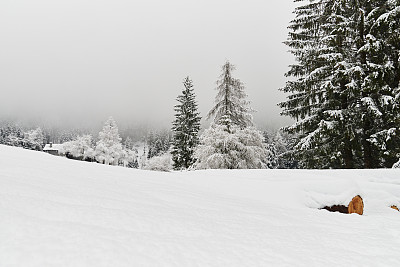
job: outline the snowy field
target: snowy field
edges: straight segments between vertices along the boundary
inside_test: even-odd
[[[305,171],[295,170],[253,170],[231,171],[226,170],[160,173],[123,168],[70,160],[38,152],[0,145],[0,266],[223,266],[400,266],[400,213],[388,207],[392,205],[400,206],[400,170]],[[339,204],[348,204],[352,197],[359,194],[363,197],[365,206],[364,215],[332,213],[317,209],[326,205]]]

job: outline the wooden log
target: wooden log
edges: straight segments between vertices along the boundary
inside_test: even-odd
[[[360,215],[363,215],[363,211],[364,207],[363,201],[361,197],[362,196],[357,195],[352,199],[348,206],[340,205],[326,206],[321,209],[325,209],[331,212],[338,212],[347,214],[356,213]]]
[[[398,207],[394,205],[392,205],[391,208],[396,210],[399,211],[400,211]]]
[[[348,212],[349,214],[354,213],[356,213],[360,215],[363,215],[363,211],[364,207],[363,201],[361,197],[361,196],[358,195],[354,197],[349,204],[348,208]]]

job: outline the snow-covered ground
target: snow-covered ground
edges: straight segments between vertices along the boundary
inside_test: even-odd
[[[70,160],[38,152],[0,145],[0,266],[223,266],[400,266],[400,213],[388,207],[392,205],[400,206],[400,170],[305,171],[295,170],[253,170],[231,171],[226,170],[158,173]],[[365,206],[364,215],[331,213],[317,208],[333,204],[347,204],[357,193],[363,197]]]

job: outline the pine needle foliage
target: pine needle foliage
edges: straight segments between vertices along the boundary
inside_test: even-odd
[[[289,25],[290,33],[286,42],[296,60],[286,75],[293,78],[281,90],[289,94],[287,101],[280,103],[283,115],[287,115],[298,120],[295,124],[283,129],[289,133],[299,133],[300,139],[296,146],[296,155],[304,168],[372,168],[392,166],[400,151],[400,145],[394,141],[399,134],[400,121],[399,108],[399,80],[400,76],[399,65],[399,24],[400,14],[399,1],[387,0],[370,1],[366,0],[340,0],[336,1],[320,0],[295,0],[303,4],[295,9],[296,18]],[[389,142],[385,145],[385,136]]]
[[[199,139],[198,135],[200,128],[200,122],[201,118],[197,108],[196,97],[194,92],[192,79],[191,81],[189,77],[186,77],[183,82],[184,88],[181,95],[177,97],[178,104],[174,107],[175,113],[175,118],[172,129],[173,133],[172,150],[171,152],[173,161],[173,168],[177,170],[183,169],[187,169],[192,166],[195,161],[193,156],[195,147],[199,144]]]

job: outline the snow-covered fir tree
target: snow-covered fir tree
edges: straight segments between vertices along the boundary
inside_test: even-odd
[[[268,158],[268,167],[272,169],[280,167],[278,165],[278,154],[277,149],[275,143],[274,137],[275,133],[271,131],[264,131],[263,133],[264,143],[265,143],[267,148],[269,151],[270,152]]]
[[[141,154],[138,160],[138,164],[140,169],[144,169],[146,165],[147,159],[147,150],[146,143],[147,145],[147,140],[144,140],[143,149],[142,156]]]
[[[244,90],[244,85],[240,80],[233,77],[232,73],[236,68],[228,60],[222,67],[222,73],[217,81],[217,90],[218,92],[215,99],[215,106],[208,112],[207,119],[213,118],[215,124],[225,124],[229,132],[231,125],[235,125],[244,128],[253,125],[251,112],[253,110],[249,107],[249,103],[246,99],[247,96]]]
[[[148,136],[147,139],[147,149],[148,147],[147,155],[147,159],[149,159],[155,156],[159,156],[167,152],[169,149],[171,145],[171,133],[168,131],[161,131],[155,132],[151,131]]]
[[[360,42],[359,49],[362,56],[362,67],[364,71],[363,81],[360,83],[362,90],[361,106],[365,114],[358,117],[362,127],[363,133],[364,154],[365,164],[372,168],[379,167],[391,167],[400,157],[400,1],[396,0],[379,0],[366,4],[365,13],[365,17],[363,26],[365,33],[363,42]]]
[[[399,1],[334,1],[319,0],[315,1],[299,1],[306,2],[295,10],[296,17],[291,23],[287,44],[296,58],[297,64],[293,65],[287,75],[295,77],[282,90],[290,94],[287,101],[280,103],[284,114],[296,118],[298,122],[284,130],[301,135],[296,147],[296,157],[305,168],[369,168],[391,166],[399,149],[399,145],[390,145],[390,152],[384,151],[375,137],[392,129],[398,127],[399,115],[398,106],[399,66],[398,61],[399,42],[394,41],[398,36]],[[385,153],[392,156],[382,161]]]
[[[128,138],[127,136],[124,142],[124,146],[125,148],[130,150],[134,149],[134,144],[131,138],[131,137],[128,136]]]
[[[223,72],[217,84],[218,93],[216,99],[216,105],[212,108],[208,114],[208,118],[214,117],[213,124],[200,136],[200,142],[195,151],[195,156],[196,160],[195,167],[198,169],[244,169],[267,168],[273,167],[270,160],[274,153],[268,150],[268,144],[265,143],[262,133],[252,126],[253,124],[249,103],[246,99],[247,96],[244,91],[244,87],[241,81],[232,77],[231,73],[234,68],[228,61],[223,67]]]
[[[174,169],[186,169],[193,165],[194,161],[195,161],[193,156],[195,147],[196,147],[199,141],[198,133],[200,129],[200,122],[201,118],[198,111],[192,81],[187,77],[183,81],[184,89],[181,95],[178,96],[177,101],[180,103],[175,106],[175,118],[172,129],[173,133],[172,146],[172,156]]]
[[[298,168],[298,162],[294,159],[292,155],[295,143],[296,143],[296,138],[295,136],[279,130],[277,131],[264,131],[263,135],[265,139],[265,143],[269,145],[268,149],[271,151],[271,157],[270,162],[274,168],[283,169],[294,169]]]
[[[195,151],[195,157],[197,160],[195,164],[196,169],[260,169],[272,167],[269,160],[271,157],[273,152],[267,149],[267,144],[264,143],[264,138],[261,132],[251,126],[249,127],[241,128],[235,125],[231,125],[229,131],[227,131],[227,125],[212,124],[212,126],[204,131],[200,138],[200,143]]]
[[[126,167],[133,168],[137,168],[139,167],[138,158],[138,151],[134,146],[134,144],[131,138],[131,137],[128,136],[125,140],[124,143],[124,151],[122,159],[123,165]]]
[[[116,123],[111,116],[105,123],[103,128],[99,135],[95,150],[96,160],[101,163],[108,165],[118,165],[123,152],[121,141]]]

